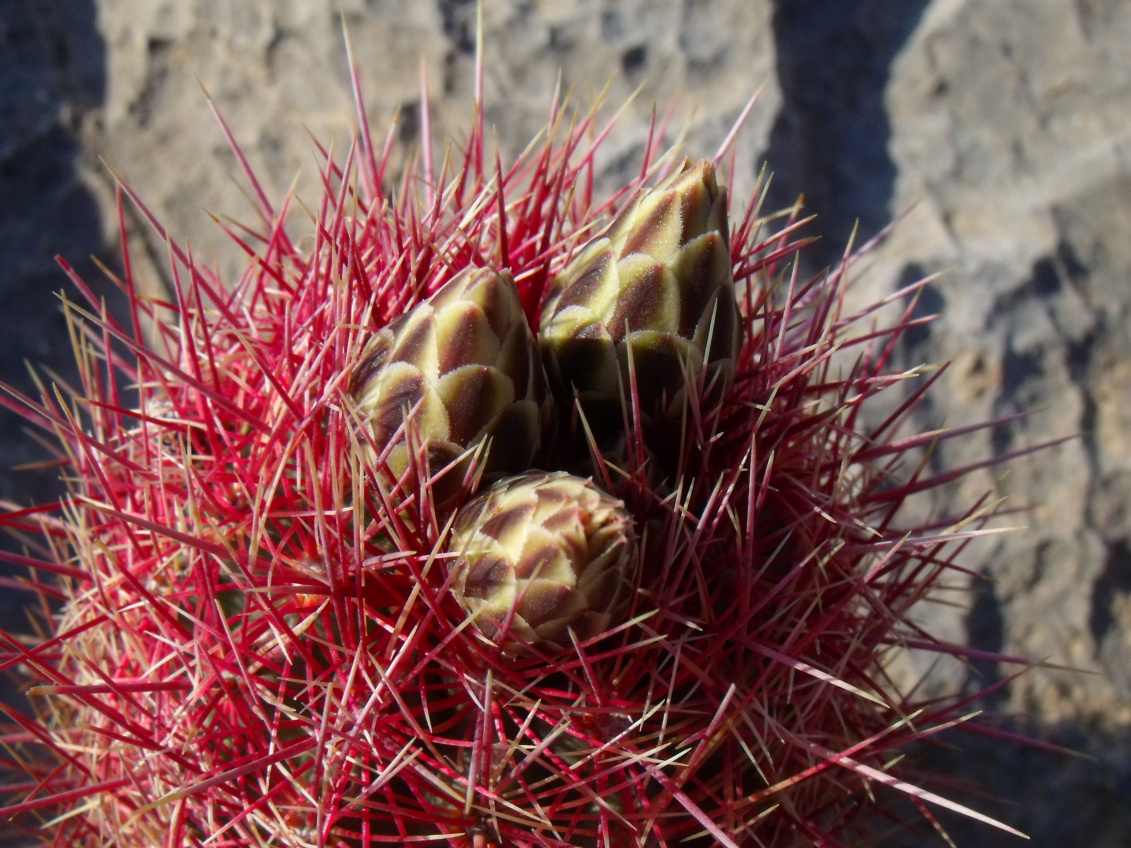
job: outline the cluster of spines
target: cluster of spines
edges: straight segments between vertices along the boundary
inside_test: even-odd
[[[868,432],[857,416],[870,397],[907,375],[887,373],[888,353],[910,318],[875,334],[839,311],[849,259],[834,274],[798,279],[794,222],[762,241],[754,206],[731,236],[746,338],[731,392],[706,418],[691,409],[665,491],[649,483],[644,441],[630,425],[623,467],[612,468],[595,450],[594,477],[621,492],[638,517],[655,564],[640,580],[638,614],[598,642],[559,656],[504,657],[473,637],[449,596],[438,546],[446,529],[427,488],[380,484],[348,413],[346,382],[365,340],[361,328],[384,325],[471,263],[511,269],[531,323],[552,272],[621,202],[590,203],[592,149],[580,149],[592,115],[567,132],[564,144],[535,146],[509,171],[484,167],[482,127],[473,132],[460,167],[446,163],[436,181],[408,175],[397,199],[380,194],[387,162],[369,140],[363,114],[363,143],[340,165],[328,164],[313,248],[299,251],[259,186],[267,232],[231,232],[252,258],[247,274],[229,290],[174,245],[171,302],[147,302],[134,288],[126,250],[123,284],[134,326],[73,309],[83,383],[60,396],[16,399],[31,419],[57,432],[73,490],[58,519],[43,510],[10,512],[4,524],[44,536],[16,562],[64,581],[26,586],[69,602],[49,635],[31,646],[6,635],[4,663],[31,672],[40,721],[20,717],[5,742],[31,776],[6,814],[65,814],[49,839],[55,846],[91,844],[113,832],[121,845],[398,844],[445,834],[452,844],[538,846],[835,843],[872,786],[894,784],[919,804],[940,800],[881,772],[892,751],[958,718],[961,704],[915,707],[890,691],[878,660],[908,636],[946,652],[909,628],[905,613],[947,570],[966,536],[945,524],[908,530],[895,524],[901,500],[950,476],[891,477],[903,455],[946,435],[896,441],[893,433],[924,386],[886,422]],[[834,372],[834,355],[856,345],[862,357],[842,375]],[[655,178],[650,153],[631,192]]]

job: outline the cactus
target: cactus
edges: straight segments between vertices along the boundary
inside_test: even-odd
[[[904,455],[962,433],[903,433],[929,380],[893,405],[886,401],[918,374],[891,372],[887,355],[909,323],[875,327],[872,312],[843,314],[846,268],[779,286],[801,247],[791,228],[763,243],[754,214],[729,232],[712,162],[688,167],[647,191],[671,156],[645,161],[622,209],[570,188],[592,183],[594,114],[583,115],[559,139],[552,130],[504,172],[484,165],[482,123],[441,173],[408,171],[400,200],[379,188],[393,181],[366,133],[348,167],[327,161],[314,253],[299,248],[265,200],[261,255],[231,288],[170,241],[186,289],[172,304],[142,297],[129,262],[122,284],[135,325],[127,330],[100,308],[73,314],[81,383],[10,401],[57,440],[71,495],[58,505],[0,511],[0,523],[24,542],[12,555],[40,611],[34,634],[4,633],[0,663],[23,674],[35,715],[12,714],[0,741],[0,768],[15,774],[0,816],[54,848],[208,845],[359,848],[415,843],[462,848],[610,848],[835,845],[863,839],[896,795],[986,818],[908,782],[900,752],[963,719],[968,700],[926,699],[889,681],[884,661],[903,645],[947,655],[959,650],[922,632],[909,610],[955,569],[954,557],[990,511],[979,501],[949,517],[903,520],[905,501],[962,473],[901,469]],[[528,323],[542,303],[541,343],[559,394],[634,446],[665,427],[680,456],[695,442],[696,463],[663,484],[631,473],[608,495],[615,472],[597,451],[586,483],[542,450],[537,424],[546,413]],[[474,480],[433,497],[401,498],[438,487],[478,448],[484,471],[502,478],[464,504]],[[854,344],[860,355],[838,371],[832,354]],[[572,247],[607,226],[607,233],[567,262]],[[876,428],[863,416],[875,406],[894,411]]]

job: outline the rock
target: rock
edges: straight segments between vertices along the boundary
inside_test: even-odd
[[[357,123],[348,74],[345,39],[352,45],[375,138],[382,140],[399,111],[395,164],[419,143],[422,78],[426,76],[434,137],[459,139],[471,120],[473,106],[475,3],[457,0],[428,4],[399,0],[376,11],[361,2],[216,2],[196,1],[163,4],[104,3],[101,8],[101,26],[108,50],[104,135],[96,142],[117,173],[135,187],[170,231],[205,256],[220,255],[227,273],[237,273],[243,260],[203,210],[240,219],[255,215],[235,162],[201,92],[205,88],[246,153],[272,200],[278,204],[300,168],[297,196],[318,197],[318,168],[311,137],[344,152]],[[608,116],[640,86],[641,90],[603,154],[603,173],[612,181],[636,169],[654,104],[678,92],[683,100],[673,131],[697,109],[687,143],[717,145],[757,88],[764,85],[763,108],[752,117],[739,157],[747,187],[753,183],[759,148],[775,106],[772,48],[766,4],[690,4],[658,14],[641,0],[617,4],[501,1],[484,5],[486,121],[493,126],[505,158],[517,152],[545,125],[556,83],[579,107],[593,102],[607,85]]]
[[[1131,425],[1131,358],[1127,314],[1131,298],[1131,177],[1128,69],[1120,48],[1131,35],[1131,9],[1119,1],[1085,3],[931,2],[895,61],[885,94],[896,180],[890,212],[918,204],[876,261],[889,281],[939,270],[946,273],[933,287],[942,315],[913,351],[958,365],[929,412],[933,421],[959,425],[990,415],[1029,414],[1022,421],[999,427],[945,455],[944,465],[973,461],[980,451],[1009,452],[1068,436],[1072,440],[1015,463],[998,489],[1024,510],[1015,519],[1027,528],[971,550],[967,560],[987,577],[968,610],[932,611],[932,623],[945,629],[961,623],[974,646],[1082,670],[1036,669],[1018,678],[996,706],[1028,717],[1026,729],[1099,758],[1094,763],[983,741],[967,762],[946,758],[955,771],[996,785],[1015,805],[1001,808],[1004,819],[1032,834],[1035,845],[1124,845],[1131,823],[1127,810],[1131,673],[1131,543],[1125,503]],[[953,830],[961,845],[996,844],[995,835],[961,824]],[[985,684],[1014,670],[973,666]]]

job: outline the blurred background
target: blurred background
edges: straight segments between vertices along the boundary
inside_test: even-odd
[[[861,269],[854,295],[862,301],[938,272],[916,309],[941,318],[909,334],[898,355],[904,364],[953,362],[919,416],[922,427],[955,426],[1024,411],[1028,416],[948,446],[933,461],[949,467],[1071,435],[1072,440],[964,481],[938,499],[937,509],[995,486],[1020,512],[1009,519],[1021,529],[968,548],[962,561],[979,575],[921,613],[925,626],[960,643],[1078,670],[1033,669],[984,701],[997,726],[1070,748],[1076,756],[963,735],[961,748],[913,752],[925,766],[982,788],[960,798],[1032,835],[1031,846],[1131,846],[1131,143],[1131,4],[1115,0],[484,0],[487,114],[506,160],[543,126],[556,83],[585,107],[607,86],[608,115],[638,88],[599,164],[609,185],[636,169],[652,113],[672,105],[691,157],[711,157],[754,90],[762,94],[739,145],[732,190],[742,204],[763,162],[775,173],[771,200],[785,206],[802,194],[823,238],[808,254],[814,269],[838,260],[855,225],[865,238],[906,212],[897,230]],[[57,294],[67,284],[53,257],[61,253],[93,284],[101,278],[91,257],[118,263],[113,169],[139,192],[175,237],[231,275],[240,269],[240,257],[205,212],[251,221],[253,208],[202,90],[209,92],[274,200],[297,181],[299,197],[318,198],[312,137],[342,152],[356,124],[341,28],[348,26],[375,134],[384,135],[399,110],[395,154],[402,157],[419,142],[422,79],[426,79],[436,137],[463,138],[472,110],[476,2],[462,0],[3,0],[0,17],[0,379],[29,392],[28,360],[68,378],[69,346]],[[56,486],[52,470],[18,470],[44,454],[16,417],[0,409],[0,499],[22,503],[50,501]],[[930,668],[932,688],[973,691],[1007,678],[1017,668],[980,661]],[[130,212],[135,274],[160,287],[166,246]],[[1005,846],[1011,837],[946,815],[943,819],[959,846]],[[0,617],[16,622],[21,597],[3,592]]]

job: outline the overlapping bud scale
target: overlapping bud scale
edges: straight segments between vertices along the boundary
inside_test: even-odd
[[[457,510],[448,546],[454,556],[448,563],[454,596],[480,632],[511,654],[530,650],[558,651],[571,647],[570,630],[579,642],[599,635],[617,623],[631,595],[637,560],[636,539],[631,516],[623,509],[622,503],[596,488],[591,482],[563,472],[527,474],[501,481]]]
[[[644,423],[678,420],[686,412],[689,395],[700,379],[709,396],[718,398],[731,384],[742,335],[730,254],[726,191],[717,185],[713,163],[706,161],[684,167],[624,209],[604,236],[591,242],[552,280],[542,311],[539,340],[552,386],[561,399],[577,399],[597,431],[616,429],[621,419],[632,365]]]
[[[351,376],[349,388],[363,421],[371,428],[372,441],[377,451],[386,451],[386,468],[398,478],[410,466],[410,443],[406,436],[406,419],[412,412],[411,426],[428,456],[428,472],[434,475],[456,460],[470,461],[467,452],[489,438],[492,443],[481,463],[487,475],[521,472],[537,465],[553,407],[536,343],[523,312],[514,280],[508,272],[468,267],[429,298],[389,323],[370,338]],[[439,497],[449,502],[463,474],[451,474]]]

